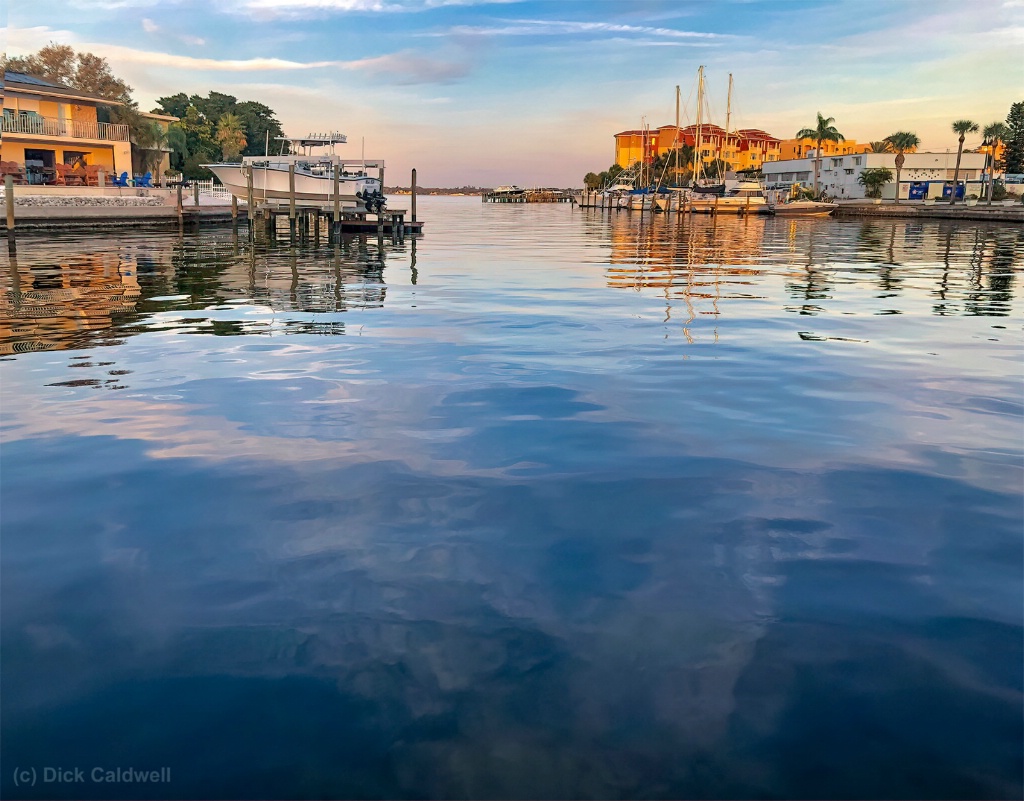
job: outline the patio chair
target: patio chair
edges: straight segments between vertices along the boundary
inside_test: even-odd
[[[136,177],[134,186],[139,187],[153,188],[152,179],[152,172],[147,172],[141,177]]]
[[[122,172],[120,176],[111,175],[111,185],[119,187],[128,187],[128,172]]]
[[[99,186],[99,173],[102,168],[100,165],[87,165],[85,169],[85,182],[87,186]]]
[[[23,184],[27,183],[24,173],[18,163],[14,161],[0,161],[0,180],[11,174],[14,184]]]

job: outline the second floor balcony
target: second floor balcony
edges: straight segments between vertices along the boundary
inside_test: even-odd
[[[10,114],[5,110],[0,128],[3,133],[24,134],[60,138],[85,139],[115,141],[129,141],[129,130],[127,124],[120,124],[51,118],[32,113]]]

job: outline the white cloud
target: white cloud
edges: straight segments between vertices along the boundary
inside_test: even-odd
[[[152,20],[144,17],[141,21],[141,25],[143,29],[146,33],[154,33],[159,30],[159,26]]]
[[[244,72],[278,70],[289,71],[314,69],[345,66],[345,62],[333,61],[324,61],[302,62],[270,57],[263,57],[247,59],[228,59],[200,58],[147,50],[140,50],[120,45],[80,43],[83,49],[91,49],[109,60],[154,66],[188,70],[226,72]]]
[[[239,13],[253,13],[261,17],[291,17],[296,18],[318,16],[334,13],[346,13],[353,12],[376,13],[420,12],[434,8],[454,6],[468,6],[515,3],[523,0],[232,0],[229,10]],[[107,2],[145,2],[148,0],[103,0]]]
[[[552,20],[503,20],[505,24],[498,26],[454,26],[442,32],[423,33],[422,36],[444,37],[455,35],[500,36],[531,36],[585,34],[637,34],[674,39],[721,40],[738,38],[733,35],[681,30],[670,28],[633,25],[617,23]]]
[[[179,37],[181,41],[187,44],[199,46],[202,46],[206,44],[206,40],[200,37],[193,36],[189,35],[183,35]]]

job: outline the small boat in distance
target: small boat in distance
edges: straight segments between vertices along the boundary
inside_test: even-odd
[[[834,214],[838,208],[838,204],[831,202],[802,200],[769,204],[770,212],[778,216],[828,216]]]
[[[338,196],[343,211],[361,213],[381,213],[386,203],[380,178],[369,176],[367,169],[384,169],[383,160],[345,160],[335,154],[334,145],[347,143],[346,135],[335,132],[328,134],[311,134],[305,137],[276,137],[281,143],[280,155],[244,156],[240,163],[201,164],[212,172],[232,195],[241,200],[248,198],[248,172],[251,167],[253,202],[290,202],[290,168],[294,167],[294,193],[296,205],[302,207],[321,207],[333,203],[335,173],[338,177]],[[329,152],[321,154],[313,151],[329,147]],[[283,152],[287,143],[288,153]]]
[[[491,191],[490,195],[499,197],[504,196],[516,196],[525,194],[525,190],[515,185],[509,185],[507,186],[501,186],[497,187]]]

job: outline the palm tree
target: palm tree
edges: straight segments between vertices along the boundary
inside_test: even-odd
[[[891,152],[889,142],[885,140],[873,141],[869,142],[870,152],[875,154]]]
[[[821,158],[821,145],[823,141],[839,142],[846,138],[833,126],[834,118],[824,118],[819,111],[817,115],[817,120],[815,128],[804,128],[796,133],[796,139],[814,139],[816,143],[816,150],[814,176],[814,184],[815,196],[819,195],[818,189]]]
[[[962,119],[953,122],[951,127],[953,132],[959,134],[959,144],[954,174],[953,185],[950,201],[951,205],[955,203],[959,172],[965,138],[967,133],[975,133],[979,131],[979,125],[971,120]]]
[[[996,154],[999,144],[1005,141],[1010,133],[1008,126],[1000,121],[988,124],[983,130],[984,143],[990,147],[990,165],[988,171],[988,180],[987,203],[991,205],[993,194],[994,178],[996,163]]]
[[[218,120],[216,136],[222,147],[224,160],[230,162],[239,156],[246,146],[247,142],[241,119],[238,115],[229,112],[222,115]]]
[[[883,141],[888,145],[891,150],[896,152],[895,164],[896,172],[896,190],[895,203],[899,204],[900,173],[905,160],[905,152],[914,150],[920,146],[920,141],[916,134],[910,132],[900,131],[889,135]]]

